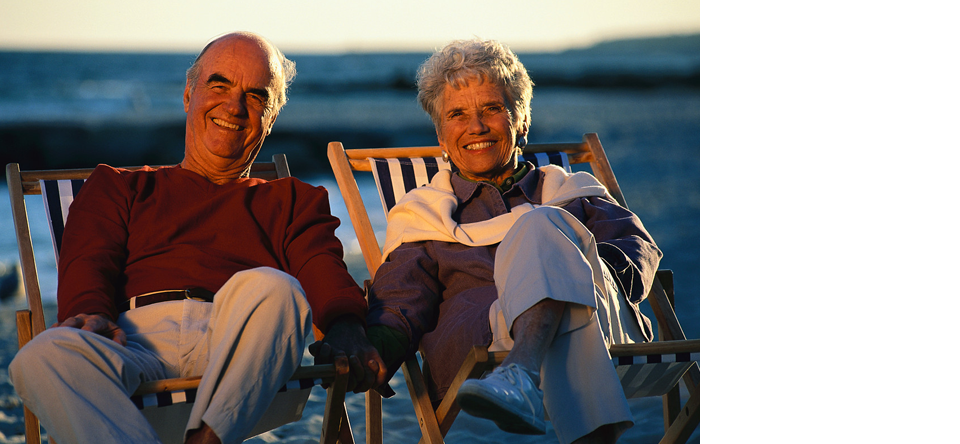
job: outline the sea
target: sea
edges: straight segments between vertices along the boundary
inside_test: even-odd
[[[580,141],[585,133],[598,133],[631,210],[639,216],[664,253],[660,267],[675,271],[676,312],[688,338],[700,338],[700,151],[699,34],[645,39],[618,40],[559,52],[518,54],[535,83],[529,141],[533,143]],[[184,131],[183,90],[185,73],[196,54],[40,52],[0,51],[0,146],[0,164],[16,162],[24,169],[92,167],[101,162],[118,166],[174,164],[182,160]],[[397,53],[286,54],[297,63],[298,74],[289,91],[290,98],[259,155],[265,159],[275,153],[286,153],[294,176],[330,190],[332,213],[343,221],[336,233],[345,246],[345,262],[358,283],[369,279],[349,217],[327,161],[326,148],[329,141],[340,141],[348,148],[437,145],[434,127],[416,102],[415,72],[430,52]],[[17,285],[0,293],[0,444],[24,442],[22,406],[9,381],[7,366],[17,350],[14,311],[27,305]],[[27,200],[48,324],[55,318],[56,266],[42,208],[36,198]],[[399,395],[384,401],[384,443],[416,443],[421,435],[401,373],[390,382]],[[448,434],[448,443],[557,443],[550,424],[546,436],[523,436],[501,433],[492,423],[461,414]],[[325,392],[317,388],[312,395],[301,420],[250,439],[251,443],[316,443],[322,422]],[[620,440],[624,443],[656,443],[664,431],[659,398],[629,400],[637,422]],[[6,182],[0,188],[0,276],[17,275],[19,263]],[[385,221],[371,177],[357,178],[380,242],[385,234]],[[357,442],[364,442],[363,395],[351,394],[346,400]],[[699,427],[689,441],[700,442]]]

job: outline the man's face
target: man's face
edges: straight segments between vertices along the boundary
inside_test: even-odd
[[[203,55],[200,62],[200,71],[195,85],[186,87],[184,93],[184,108],[187,113],[185,151],[185,162],[199,169],[210,178],[219,174],[230,173],[237,169],[244,169],[253,162],[276,118],[276,91],[272,89],[274,74],[270,69],[269,60],[270,55],[253,40],[248,38],[232,36],[215,43]]]

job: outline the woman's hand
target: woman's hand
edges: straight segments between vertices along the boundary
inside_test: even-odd
[[[125,346],[127,342],[125,332],[118,327],[108,316],[100,313],[92,314],[80,314],[66,319],[62,322],[56,323],[51,327],[64,327],[75,328],[96,333],[108,338],[121,345]]]
[[[386,381],[386,366],[377,351],[366,337],[364,328],[360,320],[353,316],[344,316],[334,321],[330,326],[323,340],[315,342],[308,347],[309,351],[315,358],[315,364],[329,364],[339,359],[347,360],[350,370],[350,376],[347,389],[356,393],[364,392],[381,385]]]

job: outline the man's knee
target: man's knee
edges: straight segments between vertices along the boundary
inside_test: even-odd
[[[221,290],[227,290],[223,297],[234,300],[231,304],[239,302],[260,307],[271,307],[282,311],[290,308],[291,303],[299,310],[309,307],[301,285],[297,279],[282,271],[269,267],[259,267],[238,272],[231,277]],[[219,293],[217,298],[222,297]]]
[[[238,272],[228,281],[228,284],[237,284],[243,287],[259,287],[272,290],[264,293],[271,294],[281,294],[286,295],[292,293],[303,295],[303,290],[298,280],[292,276],[282,271],[269,267],[259,267]]]
[[[9,366],[9,374],[14,386],[19,394],[26,389],[26,377],[35,380],[43,380],[45,376],[57,371],[64,363],[64,351],[69,349],[80,350],[90,339],[83,337],[86,332],[72,328],[49,328],[27,343],[14,357]]]

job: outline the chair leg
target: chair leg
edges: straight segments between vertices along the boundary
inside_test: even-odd
[[[679,384],[673,387],[668,393],[662,396],[663,402],[663,409],[664,429],[667,430],[676,419],[680,413],[681,407],[682,406],[681,401]]]
[[[433,408],[426,388],[425,381],[416,357],[407,361],[403,365],[403,370],[406,382],[410,391],[415,410],[422,435],[421,444],[443,444],[443,436],[439,427],[436,414]]]
[[[350,430],[349,421],[347,417],[344,402],[349,375],[349,366],[345,359],[335,361],[336,372],[336,376],[333,382],[327,389],[327,396],[325,408],[323,429],[320,442],[323,444],[335,444],[339,441],[343,442],[342,440],[345,428],[349,439],[348,443],[353,444],[352,431]]]
[[[686,404],[682,408],[679,415],[669,428],[666,429],[664,437],[660,441],[661,444],[686,442],[699,424],[699,391],[692,393]]]
[[[24,414],[25,438],[25,444],[40,444],[40,426],[38,418],[25,406],[23,406]]]
[[[365,399],[366,397],[366,444],[382,444],[383,440],[382,427],[382,397],[376,392],[372,390],[366,392]]]

